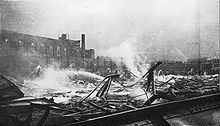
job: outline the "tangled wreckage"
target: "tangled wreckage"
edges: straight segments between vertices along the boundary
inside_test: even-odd
[[[0,76],[0,109],[1,113],[0,118],[0,124],[8,126],[43,125],[62,125],[67,126],[92,125],[96,126],[111,125],[123,125],[140,126],[147,125],[151,126],[172,125],[216,125],[220,124],[220,97],[218,75],[206,76],[177,76],[173,75],[164,77],[160,76],[154,76],[154,70],[163,62],[158,62],[155,66],[151,67],[148,72],[134,82],[129,84],[120,79],[120,75],[116,74],[112,74],[107,76],[100,81],[95,83],[91,87],[93,88],[82,88],[79,90],[62,92],[64,91],[49,91],[45,97],[38,98],[31,96],[25,96],[23,92],[19,89],[28,88],[24,85],[19,83],[15,80],[2,74]],[[65,99],[69,99],[64,102],[56,102],[56,98]],[[86,84],[82,82],[81,85]]]

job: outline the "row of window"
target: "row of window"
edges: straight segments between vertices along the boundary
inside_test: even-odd
[[[11,48],[15,48],[22,52],[27,52],[27,51],[35,55],[41,55],[43,54],[44,56],[48,55],[50,57],[56,57],[67,56],[67,49],[66,47],[56,46],[51,45],[47,46],[44,44],[45,45],[41,45],[38,43],[32,43],[24,42],[19,40],[18,42],[10,43],[9,44],[10,40],[6,38],[2,41],[5,42],[4,46],[7,50]]]
[[[64,57],[67,56],[67,48],[66,47],[54,46],[50,45],[48,51],[48,55],[51,56],[57,57],[55,56],[59,57],[64,56]]]
[[[38,42],[32,43],[34,42],[28,42],[20,40],[16,41],[12,41],[7,38],[3,39],[5,49],[9,50],[13,48],[20,51],[22,53],[30,52],[28,53],[33,54],[39,56],[41,55],[51,57],[66,57],[67,55],[67,47],[63,46],[55,45],[47,45],[43,43]],[[71,57],[81,57],[80,50],[80,46],[76,45],[71,45],[69,51],[70,51],[69,54]]]

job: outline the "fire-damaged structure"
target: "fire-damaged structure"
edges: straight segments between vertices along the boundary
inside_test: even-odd
[[[193,0],[189,1],[179,0],[148,1],[142,0],[137,2],[120,0],[106,1],[93,1],[89,0],[79,1],[48,0],[40,1],[12,0],[3,0],[1,4],[0,25],[0,126],[126,126],[215,126],[220,125],[220,54],[219,31],[219,0]]]
[[[81,40],[72,40],[70,39],[68,34],[63,34],[57,39],[43,37],[26,34],[15,32],[13,31],[1,30],[0,37],[1,35],[1,58],[6,59],[12,55],[16,56],[14,57],[19,57],[19,55],[22,55],[22,58],[27,59],[34,62],[40,62],[37,64],[50,64],[56,62],[60,63],[63,67],[71,65],[70,64],[73,66],[80,67],[91,68],[91,63],[95,57],[95,51],[96,50],[92,49],[87,50],[85,46],[85,34],[81,34]]]
[[[159,126],[163,125],[167,126],[172,125],[201,125],[205,123],[208,125],[215,125],[219,124],[220,101],[219,96],[220,87],[218,77],[217,75],[202,77],[193,76],[187,77],[172,76],[163,81],[159,79],[162,77],[154,76],[154,72],[162,62],[158,62],[153,66],[142,76],[137,80],[131,84],[120,80],[120,74],[111,74],[102,79],[98,83],[94,83],[94,87],[89,90],[83,89],[84,90],[75,91],[73,96],[67,96],[73,91],[63,92],[53,92],[47,94],[53,97],[47,98],[22,97],[23,95],[18,88],[13,88],[16,93],[10,94],[13,90],[6,92],[7,89],[15,86],[21,88],[22,86],[26,88],[25,85],[20,84],[11,78],[1,75],[0,92],[2,94],[1,99],[7,97],[7,99],[3,99],[0,103],[0,111],[4,114],[0,116],[0,124],[5,125],[38,125],[36,126],[45,125],[63,125],[67,126],[92,125],[96,126],[111,125],[148,125]],[[132,90],[136,90],[138,86],[143,92],[143,94],[139,94],[134,96],[128,95]],[[56,103],[55,98],[60,97],[69,99],[67,103]],[[145,96],[145,100],[135,99],[141,96]],[[91,98],[93,93],[96,98]]]
[[[88,125],[98,126],[109,125],[135,125],[139,126],[146,125],[160,126],[167,125],[201,125],[205,123],[209,125],[215,125],[219,124],[220,112],[220,92],[219,76],[215,69],[218,69],[218,61],[206,60],[206,64],[201,64],[202,68],[211,74],[198,75],[198,70],[195,63],[191,62],[183,63],[185,62],[151,62],[151,66],[142,76],[136,75],[130,71],[122,64],[121,72],[109,57],[95,57],[94,49],[86,50],[85,45],[85,34],[81,34],[81,40],[70,40],[68,34],[63,34],[58,39],[54,39],[30,35],[9,31],[1,30],[1,72],[5,74],[0,74],[0,113],[0,125],[13,126],[26,126],[57,125],[71,126]],[[64,78],[60,85],[54,84],[61,79],[57,76],[54,78],[45,74],[58,74],[56,73],[48,73],[41,65],[51,64],[55,62],[60,63],[61,67],[68,67],[69,71],[63,71],[55,67],[54,69],[58,71]],[[22,77],[25,73],[30,77],[18,81],[7,75],[19,78],[18,76],[12,73],[18,73]],[[33,71],[23,71],[29,67],[33,69],[33,64],[37,65]],[[87,70],[79,70],[76,68],[83,68]],[[48,76],[49,81],[43,79]],[[162,73],[167,71],[173,74]],[[10,73],[4,72],[6,68]],[[207,64],[214,64],[211,67]],[[61,88],[69,89],[64,91]],[[193,67],[196,70],[194,74]],[[55,89],[53,87],[59,86]],[[105,77],[99,76],[104,75]]]
[[[85,34],[81,34],[81,40],[72,40],[69,38],[69,34],[63,34],[57,39],[50,38],[21,33],[15,32],[13,31],[1,30],[0,37],[0,58],[2,59],[0,62],[0,68],[1,72],[5,73],[6,75],[15,76],[19,73],[19,76],[23,76],[33,70],[37,65],[46,66],[56,63],[59,64],[59,67],[66,68],[66,67],[77,68],[83,68],[87,70],[87,71],[96,72],[104,76],[110,73],[109,72],[108,69],[114,70],[118,68],[115,63],[109,58],[104,58],[100,56],[95,57],[95,49],[86,49],[86,38]],[[11,71],[15,71],[12,74]]]

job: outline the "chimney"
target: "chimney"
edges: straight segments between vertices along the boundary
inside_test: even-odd
[[[67,35],[66,34],[62,34],[61,38],[62,40],[66,40]]]
[[[81,34],[81,48],[84,52],[85,50],[85,34]]]
[[[83,63],[83,67],[86,67],[84,66],[85,62],[85,34],[81,34],[81,47],[82,53]]]

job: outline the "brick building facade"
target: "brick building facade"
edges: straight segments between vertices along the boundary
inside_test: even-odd
[[[0,37],[0,59],[1,57],[0,66],[0,70],[4,72],[3,67],[13,68],[11,67],[16,66],[20,63],[26,62],[26,67],[32,67],[40,64],[41,65],[47,65],[52,64],[56,62],[56,63],[60,64],[61,67],[66,67],[71,65],[73,67],[79,67],[89,69],[93,69],[93,64],[92,66],[95,56],[95,51],[94,49],[90,49],[86,50],[85,45],[85,34],[81,34],[81,40],[73,40],[69,39],[69,35],[67,38],[67,34],[63,34],[57,39],[43,37],[26,34],[11,31],[1,30]],[[17,71],[12,69],[11,71]]]

